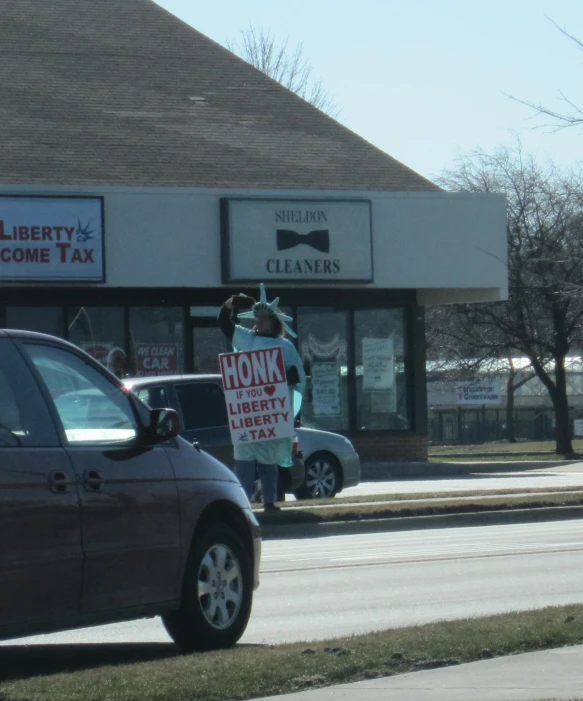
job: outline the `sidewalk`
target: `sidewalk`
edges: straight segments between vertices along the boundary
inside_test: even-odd
[[[447,462],[382,461],[361,461],[361,481],[370,481],[400,478],[432,477],[456,475],[466,475],[474,473],[501,473],[543,470],[564,471],[583,471],[583,461],[568,461],[561,459],[545,461],[526,460],[516,461],[492,460],[484,456],[483,460]]]
[[[343,699],[354,701],[455,701],[539,701],[544,699],[565,700],[583,699],[583,645],[498,658],[438,669],[411,673],[384,678],[279,696],[270,697],[261,701],[339,701]]]

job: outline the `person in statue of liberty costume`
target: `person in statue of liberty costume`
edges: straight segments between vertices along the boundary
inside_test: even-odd
[[[293,320],[278,309],[279,297],[270,302],[267,301],[265,286],[261,282],[260,289],[260,301],[256,302],[253,298],[242,295],[235,295],[225,302],[219,314],[218,320],[219,326],[232,345],[234,351],[250,351],[279,346],[282,350],[287,382],[290,389],[290,396],[295,417],[299,413],[306,381],[302,362],[293,343],[283,336],[286,332],[291,336],[297,336],[286,323]],[[292,467],[292,438],[281,438],[242,444],[238,444],[234,447],[235,471],[249,498],[253,492],[256,468],[262,484],[264,507],[265,512],[280,510],[275,504],[277,497],[278,466]],[[254,318],[255,322],[253,328],[249,329],[235,323],[237,317],[242,318]]]

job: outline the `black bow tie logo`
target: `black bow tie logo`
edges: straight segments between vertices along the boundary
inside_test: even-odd
[[[277,250],[284,250],[293,248],[301,244],[307,245],[321,252],[328,253],[330,249],[329,230],[317,230],[304,234],[300,234],[292,230],[285,230],[277,229]]]

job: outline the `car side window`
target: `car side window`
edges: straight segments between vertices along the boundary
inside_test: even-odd
[[[221,386],[213,382],[202,382],[197,383],[174,385],[180,406],[185,430],[189,430],[216,427],[228,425],[228,420],[224,394]]]
[[[0,338],[0,449],[10,447],[59,447],[59,439],[44,399],[30,371],[10,340]]]
[[[152,409],[163,408],[170,408],[165,388],[161,385],[156,387],[143,387],[135,389],[135,394],[146,404]]]
[[[62,423],[69,444],[132,444],[139,434],[138,423],[129,398],[124,392],[82,357],[65,349],[43,344],[25,343],[24,347],[46,386],[51,396]]]

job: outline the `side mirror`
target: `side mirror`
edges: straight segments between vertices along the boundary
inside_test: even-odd
[[[153,409],[150,414],[151,418],[149,432],[151,437],[155,443],[162,442],[177,437],[181,431],[181,423],[177,412],[172,409]]]

